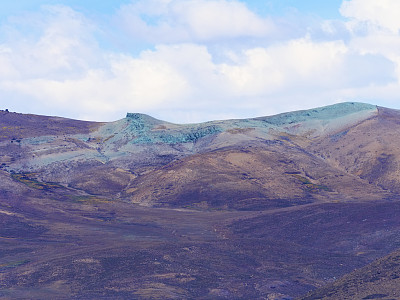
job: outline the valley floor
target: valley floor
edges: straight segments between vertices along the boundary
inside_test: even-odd
[[[106,198],[83,197],[70,200],[64,200],[49,192],[46,198],[0,198],[0,298],[5,299],[178,299],[186,298],[215,299],[293,299],[332,282],[355,269],[360,268],[400,247],[400,202],[385,201],[321,203],[263,211],[190,210],[184,209],[146,208],[122,202],[108,202]],[[304,299],[321,299],[310,297]]]

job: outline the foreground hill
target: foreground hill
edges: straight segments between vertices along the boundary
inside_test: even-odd
[[[400,279],[400,251],[398,250],[389,255],[377,260],[370,264],[360,269],[354,271],[333,283],[310,293],[303,298],[304,300],[321,299],[398,299],[399,295]]]
[[[400,248],[400,200],[399,151],[400,115],[398,111],[360,103],[342,103],[336,105],[260,118],[179,125],[158,120],[144,114],[130,113],[120,121],[105,123],[89,122],[0,111],[0,297],[7,299],[21,298],[44,299],[97,298],[128,299],[180,299],[185,298],[218,299],[293,299],[321,287],[325,289],[306,296],[318,299],[334,295],[347,299],[361,299],[370,295],[353,293],[365,283],[351,278],[362,275],[368,264]],[[400,291],[394,277],[387,276],[387,281],[394,287],[386,296]],[[339,285],[348,286],[347,279],[355,288],[347,294]],[[390,273],[390,264],[381,263],[383,269]]]

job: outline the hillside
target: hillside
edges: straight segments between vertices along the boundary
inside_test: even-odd
[[[384,257],[379,259],[364,267],[354,271],[333,283],[310,293],[303,298],[304,300],[321,299],[396,299],[399,297],[400,275],[400,251],[398,250]]]
[[[215,121],[198,124],[173,124],[138,113],[129,113],[121,120],[106,123],[90,122],[1,111],[0,116],[0,267],[0,297],[7,299],[30,297],[37,299],[103,298],[174,299],[189,298],[212,299],[294,299],[320,287],[334,286],[351,277],[338,278],[356,269],[361,270],[370,263],[400,248],[397,238],[400,234],[400,178],[399,174],[400,146],[397,137],[400,132],[400,111],[367,104],[350,102],[308,110],[250,119]]]
[[[115,122],[103,124],[7,113],[2,121],[2,130],[0,134],[5,139],[1,144],[3,170],[16,173],[35,172],[35,179],[45,182],[55,182],[94,194],[123,199],[144,205],[169,207],[206,205],[213,207],[225,206],[237,209],[247,209],[269,207],[293,205],[289,202],[304,201],[339,200],[386,198],[399,191],[396,166],[390,162],[399,154],[398,147],[386,148],[395,133],[388,133],[386,128],[397,129],[396,118],[387,110],[359,103],[346,103],[328,107],[254,119],[218,121],[191,125],[178,125],[160,121],[142,114],[128,114],[126,118]],[[383,166],[385,174],[377,174]],[[381,164],[391,164],[391,169]],[[161,184],[153,187],[155,180]],[[226,203],[228,197],[232,203]]]

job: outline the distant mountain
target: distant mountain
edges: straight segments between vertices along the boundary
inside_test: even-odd
[[[109,123],[92,123],[49,117],[4,113],[1,119],[2,158],[3,170],[16,173],[35,172],[35,179],[44,182],[55,182],[94,194],[118,198],[148,206],[185,207],[208,207],[252,210],[295,205],[301,203],[331,200],[346,201],[357,199],[378,199],[394,197],[400,190],[399,169],[394,163],[400,152],[394,142],[398,122],[396,117],[399,112],[361,103],[343,103],[321,108],[252,119],[216,121],[199,124],[177,125],[158,120],[146,115],[130,113],[124,119]]]
[[[197,124],[173,124],[138,113],[128,113],[126,117],[114,122],[90,122],[0,111],[0,242],[7,243],[0,247],[0,297],[23,298],[34,293],[34,298],[109,297],[116,299],[140,298],[291,299],[305,294],[310,290],[325,286],[340,277],[400,248],[396,237],[400,236],[400,139],[400,111],[357,102],[347,102],[329,106],[259,118],[216,121]],[[373,299],[359,297],[353,293],[350,299]]]

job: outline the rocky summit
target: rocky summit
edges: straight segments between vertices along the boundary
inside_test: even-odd
[[[345,299],[397,299],[400,294],[400,238],[400,111],[362,103],[348,102],[324,107],[258,118],[216,121],[197,124],[173,124],[138,113],[128,113],[125,118],[114,122],[101,123],[0,111],[0,299]]]

